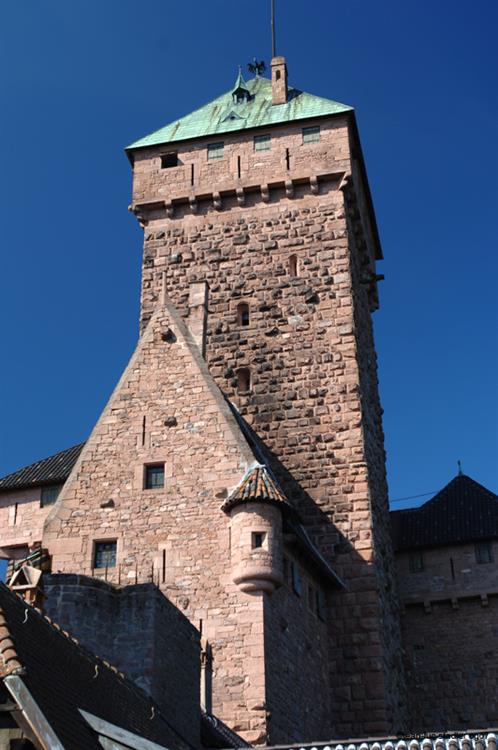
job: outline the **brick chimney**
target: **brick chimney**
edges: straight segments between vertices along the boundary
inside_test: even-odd
[[[287,82],[287,69],[285,59],[283,56],[277,56],[272,58],[271,63],[272,100],[273,105],[282,104],[287,102],[288,85]]]

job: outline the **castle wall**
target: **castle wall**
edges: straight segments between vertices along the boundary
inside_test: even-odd
[[[423,568],[420,572],[410,572],[410,552],[397,552],[396,557],[396,569],[400,598],[407,603],[415,601],[422,602],[442,598],[456,598],[469,595],[482,596],[498,592],[498,541],[491,541],[493,561],[489,563],[477,563],[475,544],[450,545],[443,547],[422,550],[416,553],[417,557],[422,554]]]
[[[298,508],[329,560],[348,583],[348,592],[337,596],[330,618],[332,706],[327,727],[338,734],[390,731],[401,728],[403,699],[400,658],[400,639],[392,574],[380,408],[378,400],[375,358],[370,318],[371,298],[363,276],[372,274],[370,253],[351,242],[354,232],[368,234],[368,230],[348,222],[339,169],[349,169],[347,121],[340,117],[318,145],[303,147],[296,123],[282,129],[295,151],[299,148],[300,166],[285,172],[281,150],[268,157],[268,178],[251,170],[253,188],[246,188],[242,204],[237,199],[231,158],[219,162],[195,193],[207,192],[206,200],[199,199],[194,209],[181,202],[169,209],[152,208],[146,214],[142,292],[142,322],[146,322],[158,302],[163,271],[171,299],[188,321],[188,295],[191,284],[206,280],[209,286],[206,357],[210,370],[222,389],[275,456],[281,483]],[[158,182],[162,177],[154,166],[146,167],[147,153],[135,165],[135,200],[159,191],[167,203],[173,192]],[[245,367],[251,369],[252,387],[247,394],[237,393],[237,369]],[[250,151],[253,141],[245,136],[225,136],[225,147]],[[247,302],[251,314],[248,327],[237,324],[237,304]],[[321,170],[322,178],[315,183],[305,176]],[[221,199],[215,211],[212,197],[219,187]],[[291,256],[297,257],[297,276],[291,271]],[[259,182],[272,179],[267,195]],[[206,159],[205,147],[200,141],[201,159]],[[286,176],[294,181],[289,191]]]
[[[402,618],[403,642],[407,683],[410,697],[410,732],[439,733],[472,727],[486,727],[496,725],[498,718],[498,653],[496,647],[498,632],[498,596],[489,597],[487,606],[482,606],[479,598],[460,600],[454,606],[449,600],[433,603],[427,613],[422,604],[408,606]]]
[[[307,737],[318,739],[330,736],[329,647],[326,600],[323,587],[299,560],[294,559],[294,564],[298,566],[301,585],[299,594],[293,589],[289,571],[291,557],[287,554],[287,575],[284,585],[270,597],[265,598],[266,703],[269,714],[269,742],[273,744],[301,742]],[[316,597],[319,590],[323,595],[323,610],[318,613]],[[309,700],[303,700],[303,696],[315,696]]]
[[[103,581],[79,575],[44,575],[44,588],[46,596],[46,612],[58,624],[77,638],[81,644],[123,672],[154,699],[170,724],[176,728],[182,737],[197,747],[200,741],[200,717],[199,702],[200,680],[200,637],[198,632],[178,609],[151,584],[133,585],[118,589]]]
[[[41,507],[41,487],[34,487],[20,490],[7,491],[0,493],[0,553],[9,556],[14,552],[7,548],[14,547],[26,548],[42,540],[43,523],[51,510],[51,506]]]

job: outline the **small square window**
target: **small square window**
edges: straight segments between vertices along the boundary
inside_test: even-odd
[[[263,532],[253,532],[252,535],[252,548],[254,549],[263,547],[263,545],[265,537],[265,533]]]
[[[306,127],[302,129],[303,144],[316,143],[320,141],[320,126],[313,126],[311,127]]]
[[[301,596],[302,589],[302,585],[301,576],[299,568],[295,562],[291,560],[291,582],[293,591],[299,596]]]
[[[178,157],[177,152],[171,152],[161,155],[161,167],[162,169],[175,167],[178,166]]]
[[[254,137],[254,151],[264,151],[271,150],[271,135],[258,135]]]
[[[476,562],[479,564],[484,564],[493,562],[493,553],[492,546],[491,542],[480,542],[475,544],[475,552]]]
[[[224,142],[213,143],[208,145],[208,160],[213,160],[222,159],[224,156]]]
[[[409,569],[411,573],[416,573],[424,571],[424,560],[422,552],[412,552],[409,557]]]
[[[43,507],[54,504],[56,501],[60,492],[61,488],[59,485],[54,487],[46,487],[42,488],[41,493],[41,507]]]
[[[164,464],[156,464],[154,465],[147,465],[145,468],[145,480],[144,484],[146,489],[159,489],[164,487]]]
[[[95,542],[94,553],[94,563],[93,565],[94,569],[102,569],[116,566],[116,560],[117,542],[113,540],[111,541],[99,542]]]

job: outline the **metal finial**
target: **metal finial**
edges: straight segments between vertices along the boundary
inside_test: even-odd
[[[460,460],[457,461],[458,469],[458,476],[462,476],[463,474],[461,462]]]
[[[275,25],[276,27],[275,20],[275,0],[271,0],[271,22],[272,44],[272,58],[276,56],[276,30]]]

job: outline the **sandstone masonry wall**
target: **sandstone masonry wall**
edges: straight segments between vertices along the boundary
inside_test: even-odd
[[[485,596],[498,593],[498,542],[494,540],[491,544],[493,562],[477,564],[475,544],[455,545],[431,549],[425,549],[421,551],[424,569],[419,572],[410,572],[410,552],[396,553],[396,565],[398,585],[402,602],[428,602],[443,598],[456,598],[468,596]]]
[[[433,603],[428,614],[422,605],[407,607],[402,619],[403,640],[407,681],[410,697],[410,732],[439,733],[472,727],[486,727],[496,725],[498,718],[498,653],[496,647],[498,632],[498,596],[492,596],[484,608],[478,598],[471,600],[460,600],[455,608],[450,601]]]
[[[0,552],[3,547],[8,556],[14,551],[7,548],[26,548],[37,542],[41,542],[44,522],[51,510],[51,506],[41,507],[41,487],[36,487],[10,491],[0,493]]]
[[[78,638],[82,645],[106,660],[123,672],[154,699],[167,719],[192,746],[197,747],[200,741],[200,637],[198,632],[181,612],[151,584],[133,585],[118,589],[103,581],[79,575],[44,575],[47,614]]]

